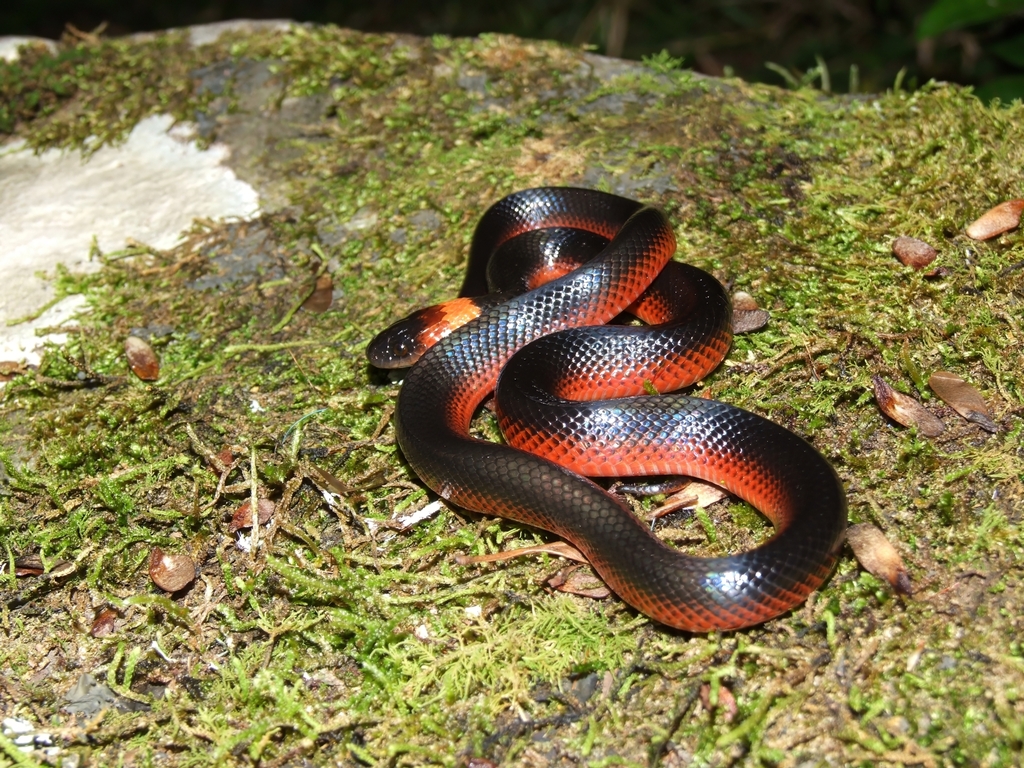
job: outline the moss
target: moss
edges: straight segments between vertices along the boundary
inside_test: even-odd
[[[40,53],[1,71],[8,126],[37,149],[116,142],[139,118],[156,111],[244,120],[252,105],[231,75],[259,61],[285,84],[257,120],[305,103],[318,109],[315,122],[279,135],[273,174],[286,180],[288,208],[248,224],[202,225],[172,251],[104,254],[105,269],[90,277],[62,276],[61,291],[86,293],[94,310],[64,350],[51,349],[40,369],[7,384],[1,407],[0,558],[39,554],[47,570],[70,562],[70,577],[3,579],[0,666],[6,680],[32,680],[47,654],[59,661],[18,697],[43,727],[58,724],[60,699],[81,669],[98,671],[118,691],[148,700],[149,714],[110,714],[67,747],[98,763],[221,764],[460,764],[475,755],[511,763],[792,765],[811,758],[846,764],[1012,764],[1020,748],[1024,655],[1020,645],[1022,464],[1021,237],[1017,231],[980,245],[965,238],[962,226],[995,202],[1020,195],[1021,106],[991,111],[965,91],[942,85],[855,99],[696,79],[668,60],[603,81],[580,53],[549,44],[504,38],[414,40],[318,27],[277,35],[237,36],[194,50],[179,35],[71,46],[52,59]],[[662,204],[677,228],[681,256],[755,296],[773,315],[766,330],[737,338],[728,362],[702,386],[712,395],[762,413],[813,439],[850,489],[851,518],[879,523],[905,553],[918,594],[904,601],[845,557],[829,584],[794,614],[746,632],[695,638],[655,626],[614,599],[595,601],[548,592],[543,579],[564,565],[549,558],[460,567],[453,558],[538,543],[545,535],[448,509],[404,532],[393,517],[429,501],[396,450],[390,419],[397,386],[367,371],[362,346],[391,319],[455,293],[474,220],[496,198],[524,185],[583,181]],[[990,437],[932,400],[949,431],[936,441],[886,422],[869,394],[875,373],[909,393],[939,367],[978,384],[1002,429]],[[720,506],[666,531],[707,550],[751,542],[765,525],[746,505]],[[202,576],[184,595],[158,595],[145,574],[148,552],[157,545],[188,551]],[[279,507],[257,550],[244,552],[226,526],[254,486]],[[900,233],[938,246],[946,277],[926,277],[901,268],[888,249]],[[131,329],[148,336],[162,364],[157,382],[141,384],[124,367],[123,340]],[[334,278],[336,305],[320,316],[297,308],[325,265]],[[121,615],[113,639],[89,635],[94,609],[110,605]],[[193,74],[211,65],[229,73],[221,96],[193,86]],[[230,272],[228,256],[259,241],[260,270]]]
[[[198,64],[199,56],[188,44],[184,35],[171,33],[143,43],[120,40],[68,44],[52,57],[44,47],[29,48],[17,62],[0,64],[0,132],[23,134],[35,149],[54,147],[95,148],[107,142],[121,140],[141,118],[156,112],[169,112],[180,118],[190,117],[198,102],[192,98],[190,73]]]

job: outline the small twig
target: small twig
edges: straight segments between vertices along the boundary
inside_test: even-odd
[[[191,424],[186,423],[185,426],[186,433],[195,451],[204,459],[213,466],[222,474],[228,471],[230,467],[224,464],[217,454],[205,445],[195,432]]]
[[[804,346],[805,358],[809,369],[813,378],[817,381],[821,381],[820,375],[818,374],[814,360],[812,356],[811,349],[805,342]]]
[[[316,289],[316,280],[327,271],[327,263],[323,262],[313,279],[312,283],[307,291],[305,291],[284,316],[271,330],[271,334],[276,334],[282,330],[290,323],[294,316]]]
[[[224,356],[230,356],[246,352],[274,352],[292,348],[319,345],[323,343],[318,340],[309,340],[264,344],[255,344],[251,343],[231,345],[225,347],[221,354]]]
[[[372,441],[376,441],[384,430],[391,418],[394,412],[394,405],[389,405],[385,407],[384,413],[378,425],[370,439]]]
[[[100,37],[106,29],[108,24],[104,21],[91,31],[87,32],[79,29],[74,25],[69,22],[65,26],[65,34],[74,39],[93,45],[98,45],[102,42]]]
[[[196,378],[210,369],[218,367],[224,363],[225,358],[246,352],[274,352],[299,347],[321,345],[325,342],[318,340],[286,342],[270,344],[239,344],[226,346],[217,358],[202,364],[185,373],[173,382],[172,386],[180,384],[191,379]]]
[[[649,756],[649,766],[658,766],[664,757],[667,748],[673,736],[679,728],[683,720],[698,698],[700,687],[700,683],[690,686],[689,691],[677,698],[675,710],[668,726],[662,739],[651,744]]]
[[[253,522],[252,526],[251,545],[250,554],[253,561],[256,559],[259,542],[260,532],[260,525],[258,513],[258,488],[257,481],[256,448],[254,443],[250,448],[250,506]]]
[[[1006,267],[1000,271],[999,276],[1001,277],[1005,277],[1015,271],[1019,270],[1024,269],[1024,260],[1015,263]]]
[[[186,432],[195,451],[220,473],[218,483],[213,499],[200,511],[212,509],[218,502],[223,493],[232,491],[226,484],[231,471],[238,466],[239,460],[235,460],[230,464],[225,464],[218,455],[206,446],[195,433],[191,424],[185,423]]]
[[[35,320],[66,297],[58,294],[34,311],[25,315],[6,320],[5,324],[8,328],[22,323]]]
[[[311,381],[300,363],[294,353],[289,350],[289,353],[296,367],[306,384],[322,398],[324,397],[324,393],[316,386]]]

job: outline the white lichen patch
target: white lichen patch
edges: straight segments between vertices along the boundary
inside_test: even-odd
[[[173,117],[160,115],[141,120],[122,145],[102,147],[86,158],[78,152],[50,150],[37,155],[17,142],[0,149],[0,273],[0,360],[30,361],[44,341],[30,328],[9,325],[10,321],[37,313],[54,295],[47,278],[60,262],[74,272],[97,270],[101,264],[89,258],[93,240],[103,253],[120,249],[131,239],[161,249],[172,247],[194,219],[251,218],[259,213],[259,198],[253,187],[238,179],[225,162],[230,156],[229,146],[217,144],[203,150],[192,141],[188,126],[172,126]]]
[[[19,50],[22,46],[29,45],[37,45],[41,44],[47,46],[51,52],[56,52],[57,47],[55,42],[44,38],[27,36],[2,36],[0,39],[0,60],[11,62],[19,60],[20,54]]]

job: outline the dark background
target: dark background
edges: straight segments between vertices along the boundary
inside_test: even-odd
[[[635,59],[665,51],[684,60],[684,66],[712,75],[733,74],[752,80],[792,86],[805,83],[838,91],[878,92],[892,87],[902,69],[901,86],[911,89],[933,78],[974,85],[983,98],[1024,96],[1024,0],[600,0],[526,0],[493,4],[476,0],[379,0],[370,3],[345,0],[256,0],[245,2],[197,0],[163,4],[136,0],[43,0],[7,3],[0,9],[0,33],[60,38],[69,23],[80,30],[109,36],[235,18],[282,18],[335,24],[360,30],[472,36],[486,31],[590,45],[598,52]],[[921,39],[928,28],[937,32]]]

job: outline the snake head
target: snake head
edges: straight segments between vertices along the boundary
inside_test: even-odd
[[[423,325],[420,317],[422,310],[397,322],[378,334],[367,347],[367,357],[373,366],[383,369],[397,369],[411,367],[424,354],[429,346],[422,341]]]
[[[417,362],[429,348],[481,314],[482,309],[502,302],[508,298],[508,294],[496,293],[476,298],[459,298],[418,310],[379,333],[368,346],[367,355],[371,363],[378,368],[393,369],[410,367]]]

